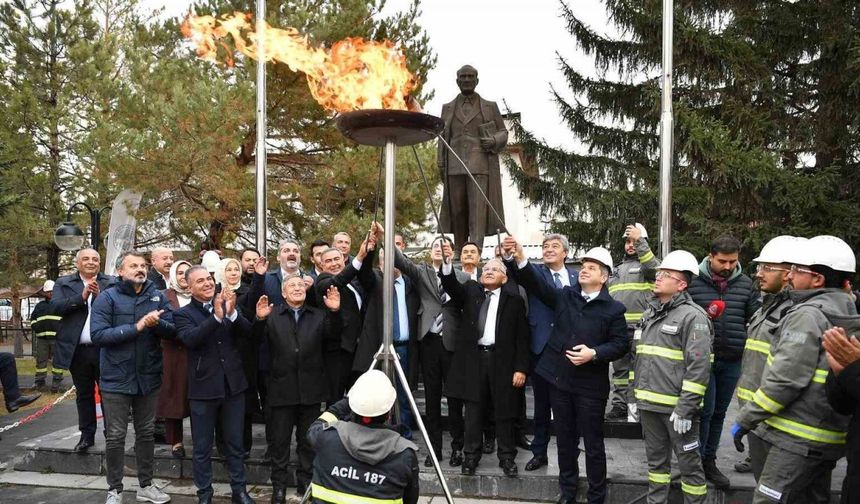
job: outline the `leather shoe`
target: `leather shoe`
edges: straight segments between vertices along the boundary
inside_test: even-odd
[[[25,406],[35,401],[41,397],[41,392],[36,394],[28,395],[23,395],[12,401],[6,403],[6,408],[9,413],[12,413],[16,411],[21,407]]]
[[[207,494],[199,495],[198,498],[198,504],[211,504],[212,502],[213,494],[209,493],[205,493]]]
[[[286,499],[286,488],[274,488],[273,493],[271,499],[271,504],[284,504]]]
[[[516,442],[516,447],[526,450],[530,450],[531,446],[531,442],[528,439],[524,434],[520,433],[517,437]]]
[[[247,492],[248,491],[244,491],[238,494],[236,493],[232,494],[231,501],[232,504],[256,504],[255,502]]]
[[[541,456],[534,456],[526,463],[525,468],[526,471],[533,471],[538,469],[541,467],[548,465],[548,461],[547,457]]]
[[[432,467],[433,465],[432,459],[430,455],[427,455],[424,461],[424,466],[427,467]]]
[[[449,463],[450,466],[455,467],[462,465],[463,461],[463,452],[460,450],[454,450],[451,455]]]
[[[477,464],[474,460],[468,460],[468,459],[463,462],[461,469],[461,474],[466,475],[475,475]]]
[[[94,445],[94,441],[81,436],[80,440],[78,442],[72,450],[76,453],[84,453],[88,451],[88,449]]]
[[[507,460],[500,461],[499,465],[503,470],[505,476],[510,477],[518,477],[518,469],[514,461],[509,459],[505,459]]]
[[[567,497],[561,496],[556,502],[556,504],[575,504],[576,502],[574,497]]]
[[[484,454],[492,454],[495,450],[496,445],[495,438],[491,438],[487,437],[489,438],[485,438],[482,446],[482,450]]]

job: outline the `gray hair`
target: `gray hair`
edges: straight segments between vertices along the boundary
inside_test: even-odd
[[[338,249],[333,247],[329,247],[322,252],[320,256],[321,257],[328,253],[332,252],[336,252],[342,255],[344,254]]]
[[[116,269],[120,269],[123,263],[125,258],[130,256],[135,257],[143,258],[145,260],[146,258],[144,254],[135,250],[130,250],[122,253],[119,256],[116,260],[115,265]]]
[[[199,265],[193,265],[186,270],[184,274],[185,280],[190,286],[190,277],[192,272],[200,270],[201,271],[205,271],[207,275],[212,275],[205,266],[197,264]]]
[[[89,247],[84,247],[86,248],[79,249],[76,253],[75,257],[74,258],[74,262],[78,262],[80,259],[81,253],[87,251],[91,251],[96,252],[100,259],[100,253],[99,255],[98,251],[93,248]]]
[[[303,279],[303,277],[300,273],[296,272],[298,273],[293,273],[285,275],[282,282],[281,283],[281,291],[284,291],[283,290],[286,285],[288,281],[294,278],[298,278]]]
[[[562,245],[564,251],[569,253],[570,247],[569,242],[566,236],[558,233],[551,233],[553,234],[546,235],[542,242],[542,246],[546,244],[549,241],[559,241]]]
[[[293,239],[284,239],[279,242],[278,249],[279,253],[281,249],[288,244],[293,244],[297,246],[299,250],[300,253],[302,249],[302,247],[298,242],[297,240]]]

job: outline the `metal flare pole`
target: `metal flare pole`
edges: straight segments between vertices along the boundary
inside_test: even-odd
[[[389,378],[393,378],[394,372],[391,365],[391,349],[393,345],[393,332],[394,268],[395,201],[395,173],[396,147],[393,139],[387,139],[385,146],[385,181],[384,224],[385,230],[383,246],[386,252],[386,256],[383,266],[383,344],[382,357],[383,371]]]
[[[256,165],[255,174],[256,178],[255,193],[256,235],[256,246],[261,255],[266,256],[267,214],[266,189],[266,166],[267,162],[266,139],[267,126],[266,105],[266,66],[264,42],[265,38],[265,14],[266,4],[265,0],[257,0],[256,4],[257,40],[256,103]]]
[[[663,0],[663,9],[662,86],[661,124],[660,133],[660,244],[661,257],[665,257],[671,250],[671,203],[673,144],[672,74],[673,60],[672,56],[673,42],[673,0]]]

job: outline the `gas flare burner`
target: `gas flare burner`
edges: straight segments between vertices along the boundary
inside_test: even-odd
[[[434,138],[444,129],[444,123],[441,118],[424,113],[401,110],[377,110],[361,110],[349,112],[340,115],[336,120],[338,128],[344,136],[360,144],[376,146],[384,146],[390,142],[397,146],[407,146],[425,142]]]

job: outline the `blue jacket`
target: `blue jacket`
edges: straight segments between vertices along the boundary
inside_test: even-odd
[[[76,349],[80,339],[80,335],[88,314],[88,303],[81,297],[84,285],[79,273],[74,273],[57,279],[53,292],[51,303],[52,311],[62,317],[59,327],[54,351],[53,366],[62,369],[69,369]],[[96,278],[102,292],[115,284],[117,278],[99,273]]]
[[[528,291],[528,319],[531,337],[530,344],[530,350],[533,355],[540,355],[550,338],[555,315],[553,309],[544,304],[533,291]],[[544,264],[534,265],[538,279],[543,281],[549,286],[554,286],[551,269]],[[578,271],[566,266],[570,286],[578,285]],[[517,266],[514,261],[505,261],[509,278],[516,278]]]
[[[689,288],[689,293],[694,302],[706,310],[713,300],[722,299],[726,305],[724,313],[713,321],[714,330],[713,353],[717,360],[737,361],[741,360],[747,337],[746,325],[761,305],[761,294],[753,288],[752,280],[742,272],[739,263],[728,280],[726,291],[721,293],[712,279],[708,257],[701,262],[699,275],[694,277]]]
[[[231,322],[225,316],[220,323],[208,312],[198,300],[192,299],[190,303],[175,312],[174,321],[178,337],[187,348],[188,370],[188,398],[194,400],[205,400],[225,398],[245,391],[248,386],[236,340],[244,337],[251,338],[251,324],[237,308],[237,319]]]
[[[529,293],[533,294],[554,311],[554,320],[550,337],[535,370],[537,374],[560,389],[587,397],[607,399],[609,392],[608,363],[621,357],[629,350],[624,305],[609,296],[608,289],[604,286],[597,297],[588,303],[584,300],[579,283],[559,290],[539,279],[536,266],[529,264],[516,272],[518,281]],[[567,359],[565,351],[583,343],[597,352],[596,359],[576,367]]]
[[[99,295],[93,303],[90,326],[93,343],[100,345],[100,387],[103,391],[133,395],[148,395],[161,386],[162,367],[161,338],[174,336],[175,330],[172,320],[172,311],[170,303],[151,281],[147,280],[140,293],[136,293],[129,282],[122,281]],[[152,310],[164,310],[157,325],[139,332],[136,327],[137,321]]]

